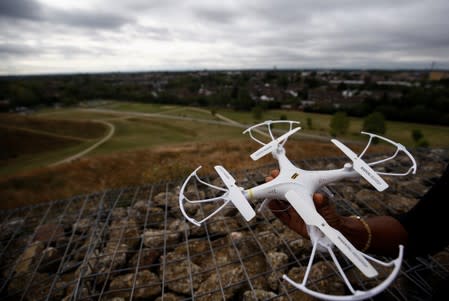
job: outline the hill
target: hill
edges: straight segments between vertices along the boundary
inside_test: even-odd
[[[203,173],[213,173],[213,165],[220,164],[231,170],[254,168],[274,161],[268,156],[259,162],[254,162],[248,157],[258,146],[241,133],[244,125],[257,123],[251,113],[222,110],[213,114],[209,110],[198,108],[107,101],[101,107],[87,108],[78,107],[53,110],[43,110],[31,117],[4,115],[0,123],[0,129],[9,134],[1,141],[5,149],[16,150],[18,156],[6,155],[0,170],[0,208],[10,208],[69,197],[73,195],[114,188],[139,185],[183,178],[199,165],[204,166]],[[303,121],[301,134],[290,139],[288,144],[289,156],[292,160],[341,156],[341,152],[329,142],[328,126],[332,116],[286,110],[270,110],[265,112],[263,118],[274,120],[282,116],[290,120]],[[413,144],[410,133],[416,124],[389,122],[386,136],[409,147]],[[431,147],[447,147],[448,127],[419,126]],[[366,137],[360,137],[361,119],[352,118],[348,135],[337,138],[352,142],[351,148],[357,150],[366,141]],[[51,165],[83,152],[107,137],[104,124],[110,124],[115,130],[111,138],[87,154],[76,160],[56,166]],[[382,151],[383,146],[377,144],[376,149]],[[227,121],[218,119],[224,115]]]
[[[26,155],[52,151],[68,147],[77,145],[84,142],[91,141],[104,135],[105,129],[103,125],[94,122],[50,119],[38,117],[34,117],[11,114],[1,114],[0,119],[0,135],[2,136],[0,156],[0,160],[4,161],[20,157]]]
[[[44,117],[26,116],[15,114],[0,114],[0,135],[2,138],[0,144],[0,161],[3,167],[1,173],[11,173],[9,168],[19,161],[20,164],[42,158],[40,156],[44,156],[79,148],[87,144],[91,144],[105,134],[106,129],[105,125],[97,122],[86,120],[51,119]],[[14,166],[12,171],[14,172]]]
[[[240,170],[252,168],[274,162],[269,155],[255,163],[249,157],[250,153],[257,149],[255,143],[244,143],[240,140],[228,140],[219,142],[178,144],[173,146],[168,145],[149,149],[125,152],[107,155],[86,157],[75,161],[57,166],[40,168],[0,179],[0,192],[1,198],[0,209],[11,208],[65,198],[78,194],[89,193],[106,189],[147,184],[183,178],[200,165],[204,166],[202,174],[212,174],[214,165],[220,164],[231,170]],[[298,141],[289,141],[288,149],[291,159],[298,160],[313,158],[335,156],[341,156],[341,152],[330,143],[304,140]]]

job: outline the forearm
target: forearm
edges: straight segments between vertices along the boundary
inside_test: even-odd
[[[405,229],[395,218],[388,216],[377,216],[364,219],[366,225],[360,220],[350,217],[343,217],[343,219],[339,230],[353,243],[355,247],[361,250],[368,247],[365,251],[366,252],[382,255],[396,255],[398,252],[398,245],[402,244],[406,247],[408,235]]]

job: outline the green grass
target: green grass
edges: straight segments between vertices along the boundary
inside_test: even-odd
[[[169,106],[157,104],[142,103],[128,102],[124,102],[111,101],[106,104],[108,105],[102,106],[100,108],[117,110],[122,111],[129,111],[147,113],[159,113],[163,111],[170,110],[176,107],[177,106]]]
[[[413,146],[414,144],[412,137],[412,130],[419,129],[423,134],[423,138],[428,141],[431,147],[445,148],[449,148],[449,127],[438,126],[409,123],[392,122],[388,122],[387,127],[387,131],[386,135],[390,137],[394,140],[395,139],[405,145]]]
[[[92,112],[87,111],[74,108],[69,108],[67,109],[60,109],[49,111],[48,110],[41,112],[36,112],[36,116],[40,117],[44,117],[50,119],[56,119],[79,120],[105,120],[117,118],[117,114],[111,114]]]
[[[112,122],[116,127],[115,135],[108,141],[89,154],[89,156],[114,153],[114,152],[134,150],[183,143],[190,143],[240,138],[241,129],[230,127],[226,127],[195,122],[190,121],[134,118],[124,120],[117,120]]]
[[[193,118],[209,120],[219,120],[219,119],[212,115],[210,111],[211,110],[186,107],[179,107],[179,108],[169,111],[165,112],[161,112],[164,114],[176,116]]]
[[[190,107],[186,106],[170,105],[153,104],[139,103],[125,102],[127,103],[119,102],[109,102],[107,106],[102,106],[101,108],[127,112],[155,113],[174,116],[194,118],[210,120],[219,120],[212,115],[209,109],[195,108]]]
[[[253,114],[245,112],[237,112],[229,110],[220,110],[219,113],[230,118],[238,121],[244,124],[252,124],[260,122],[264,120],[278,120],[284,114],[288,120],[301,121],[302,132],[307,133],[330,137],[329,130],[329,126],[332,115],[321,114],[300,112],[296,111],[278,110],[264,111],[262,120],[254,120]],[[387,129],[385,136],[409,147],[414,147],[414,142],[411,134],[413,129],[419,129],[423,133],[424,139],[426,139],[431,147],[436,147],[449,148],[449,127],[421,124],[391,121],[387,121],[386,125]],[[343,138],[356,140],[365,139],[365,136],[358,134],[361,132],[363,124],[363,118],[350,117],[350,126],[347,134]],[[311,118],[312,122],[312,127],[310,130],[307,125],[307,118]]]

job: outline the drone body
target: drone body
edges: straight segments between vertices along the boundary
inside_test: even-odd
[[[416,163],[413,157],[403,146],[388,139],[374,134],[364,133],[370,136],[368,144],[360,155],[356,154],[346,146],[336,139],[331,140],[339,149],[351,159],[352,163],[346,163],[341,169],[313,171],[304,170],[296,166],[287,158],[284,145],[289,137],[301,129],[292,127],[299,122],[289,121],[267,121],[248,128],[244,133],[249,133],[250,137],[263,146],[251,155],[252,160],[256,160],[271,153],[278,162],[279,168],[279,175],[271,181],[251,188],[245,189],[238,187],[234,178],[221,166],[214,167],[227,188],[215,186],[201,180],[197,175],[198,168],[187,178],[181,189],[179,198],[180,208],[184,216],[195,225],[199,225],[216,214],[231,202],[248,222],[257,214],[248,201],[263,200],[262,207],[270,200],[284,200],[292,206],[305,222],[313,246],[311,256],[302,283],[297,283],[284,274],[284,279],[297,288],[309,294],[319,298],[333,300],[359,300],[371,297],[382,291],[394,280],[400,269],[403,253],[403,247],[399,246],[399,257],[391,262],[383,262],[371,257],[356,249],[349,240],[337,230],[330,226],[322,216],[317,212],[312,198],[314,193],[327,184],[348,178],[360,176],[364,178],[379,191],[385,190],[389,186],[379,175],[403,176],[416,171]],[[329,295],[314,291],[307,287],[308,276],[317,250],[329,253],[337,268],[340,276],[345,282],[350,294],[342,296]],[[368,278],[376,277],[379,273],[369,261],[388,267],[392,267],[392,273],[376,287],[362,291],[353,288],[338,260],[334,252],[334,247]],[[374,138],[381,139],[397,147],[394,155],[388,158],[367,164],[362,158]],[[213,189],[223,192],[221,196],[200,200],[189,200],[184,193],[187,184],[192,178]],[[374,171],[371,167],[394,159],[400,151],[406,154],[410,159],[412,165],[408,171],[401,173],[387,173]],[[187,214],[184,207],[184,202],[195,204],[214,202],[224,200],[224,204],[202,220],[198,221]],[[289,124],[289,131],[278,137],[274,136],[272,128],[276,124]],[[253,132],[261,133],[259,127],[266,127],[271,141],[266,144],[254,136]]]

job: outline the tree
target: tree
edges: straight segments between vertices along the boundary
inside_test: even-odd
[[[254,119],[257,120],[261,120],[263,115],[263,110],[262,106],[258,105],[252,108],[252,114]]]
[[[362,130],[367,132],[379,134],[385,134],[386,130],[386,127],[385,118],[382,113],[378,112],[374,112],[365,117]]]
[[[422,134],[421,130],[417,129],[413,129],[412,132],[412,137],[416,145],[417,142],[423,138],[423,134]]]
[[[413,129],[412,132],[412,137],[416,146],[419,147],[428,147],[429,145],[428,141],[425,139],[423,133],[418,129]]]
[[[17,84],[12,84],[10,88],[12,104],[15,106],[30,106],[37,105],[39,104],[39,100],[38,98],[32,89],[25,85]]]
[[[307,125],[308,129],[313,129],[313,124],[312,119],[311,117],[307,117]]]
[[[346,113],[342,112],[338,112],[333,115],[333,116],[330,122],[330,134],[333,136],[337,136],[337,134],[341,134],[344,135],[347,131],[349,127],[350,121]]]

